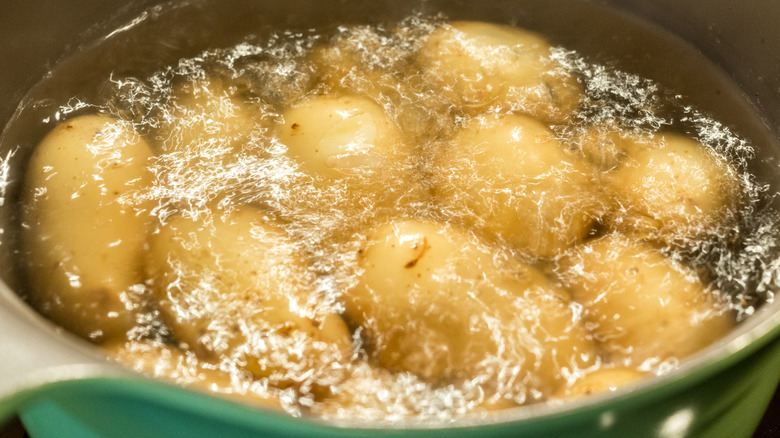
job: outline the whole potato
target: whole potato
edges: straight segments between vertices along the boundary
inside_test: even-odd
[[[668,243],[700,238],[709,231],[727,221],[728,214],[734,210],[739,202],[737,172],[725,158],[692,139],[680,135],[667,134],[658,136],[654,147],[643,148],[626,157],[608,178],[609,187],[620,207],[610,222],[617,229],[625,232],[648,236],[653,239]]]
[[[562,277],[572,295],[572,299],[583,306],[583,316],[603,350],[607,351],[614,364],[637,367],[645,363],[656,365],[668,359],[681,359],[705,347],[726,334],[734,325],[733,319],[713,294],[709,292],[694,272],[688,270],[664,256],[648,245],[617,234],[611,234],[575,248],[560,261]]]
[[[216,211],[194,218],[177,215],[170,218],[151,236],[148,268],[159,307],[164,321],[171,329],[175,337],[184,342],[204,360],[218,363],[239,364],[257,377],[264,378],[281,387],[292,386],[305,389],[315,386],[325,386],[341,377],[341,363],[351,355],[351,337],[343,321],[327,304],[321,304],[313,288],[312,278],[298,249],[283,232],[265,217],[262,212],[250,207],[239,207],[225,212]]]
[[[564,398],[604,393],[605,392],[613,392],[635,383],[648,374],[633,368],[617,366],[618,367],[604,367],[596,369],[587,373],[578,379],[572,384],[562,388],[558,391],[557,396]]]
[[[181,350],[173,346],[153,341],[130,340],[132,341],[110,343],[102,346],[105,353],[112,359],[136,371],[172,381],[174,383],[206,392],[215,393],[244,402],[248,402],[281,411],[282,407],[277,395],[270,391],[258,385],[252,385],[252,381],[242,374],[228,372],[208,366],[192,354]]]
[[[228,159],[245,149],[252,138],[252,134],[268,127],[270,123],[263,118],[263,114],[259,108],[255,108],[223,82],[213,77],[181,83],[174,88],[170,98],[156,122],[155,138],[160,153],[174,153],[187,154],[192,160],[218,156]]]
[[[357,254],[358,274],[356,285],[343,294],[347,320],[362,330],[372,357],[385,367],[396,372],[410,372],[429,382],[446,382],[463,378],[479,384],[492,396],[516,400],[543,397],[561,384],[563,371],[587,366],[596,360],[594,344],[570,307],[565,292],[555,287],[538,270],[511,259],[500,262],[496,251],[457,227],[424,221],[400,220],[380,226],[367,232]]]
[[[136,315],[145,308],[143,264],[148,214],[151,206],[133,195],[140,192],[150,181],[151,176],[147,169],[148,161],[152,155],[148,143],[127,124],[106,115],[95,114],[76,117],[59,124],[44,138],[33,152],[24,181],[21,234],[30,285],[29,299],[38,310],[70,331],[97,342],[124,338],[126,332],[135,325]]]
[[[419,53],[418,62],[433,85],[466,111],[481,111],[490,105],[538,117],[552,123],[564,123],[578,107],[583,97],[582,90],[576,78],[551,59],[551,46],[543,37],[530,31],[513,27],[481,22],[456,21],[443,25],[426,38]]]
[[[450,211],[463,217],[467,224],[487,231],[536,256],[552,257],[581,240],[590,232],[594,222],[602,213],[603,207],[596,193],[592,168],[577,155],[564,149],[553,133],[541,123],[527,116],[510,115],[497,117],[489,116],[475,118],[450,141],[442,146],[434,161],[434,191]]]
[[[644,150],[656,147],[657,141],[657,136],[650,134],[639,134],[621,129],[611,122],[585,127],[574,137],[574,143],[578,149],[589,163],[602,172],[608,172],[618,167],[622,161],[628,157],[632,157]]]
[[[394,163],[407,161],[409,155],[401,140],[400,130],[385,113],[382,107],[369,99],[357,96],[323,95],[313,97],[298,103],[284,113],[284,123],[279,130],[280,141],[287,146],[289,155],[298,161],[303,170],[313,175],[325,177],[332,180],[363,171],[384,169]]]

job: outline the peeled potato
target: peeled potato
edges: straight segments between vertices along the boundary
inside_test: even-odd
[[[239,374],[233,374],[211,367],[189,354],[174,347],[156,342],[128,341],[108,344],[103,347],[106,354],[111,358],[138,372],[143,372],[153,376],[168,379],[177,384],[195,388],[267,407],[281,410],[280,400],[271,392],[261,387],[251,385],[251,381],[246,376]]]
[[[736,170],[722,157],[692,139],[683,136],[667,134],[658,138],[656,147],[642,149],[627,157],[609,178],[609,186],[621,208],[613,220],[614,226],[621,231],[648,235],[663,241],[697,238],[723,222],[738,202],[738,184]]]
[[[611,367],[607,368],[600,368],[588,373],[573,383],[571,386],[563,387],[558,392],[557,396],[565,398],[617,391],[636,382],[648,374],[634,368],[624,367]]]
[[[297,160],[303,170],[313,175],[334,179],[361,172],[382,170],[399,162],[408,161],[408,152],[403,146],[399,129],[385,113],[381,106],[366,98],[354,96],[321,95],[305,100],[284,113],[284,124],[279,131],[280,141],[287,146],[289,155]]]
[[[576,248],[561,261],[563,277],[575,301],[584,307],[584,318],[603,350],[607,351],[614,363],[636,367],[647,361],[656,364],[671,358],[681,359],[705,347],[726,334],[734,325],[733,318],[724,310],[695,274],[665,257],[647,245],[618,234],[612,234]]]
[[[147,143],[126,124],[105,115],[96,114],[77,117],[59,124],[45,137],[33,152],[24,181],[23,197],[22,238],[31,289],[29,297],[34,306],[54,321],[71,331],[94,341],[103,341],[122,337],[134,325],[136,314],[142,309],[144,300],[143,254],[149,205],[142,201],[136,201],[132,195],[145,187],[152,177],[145,168],[152,153]]]
[[[601,208],[592,179],[592,169],[578,156],[564,149],[551,131],[539,122],[527,116],[487,117],[473,119],[456,137],[443,147],[435,161],[434,169],[435,191],[454,212],[463,216],[467,224],[487,231],[536,256],[551,257],[583,239],[590,231],[594,221],[601,213]]]
[[[344,293],[345,315],[351,323],[361,328],[374,358],[383,366],[395,372],[410,372],[429,382],[444,382],[453,379],[466,379],[478,383],[500,398],[532,398],[548,393],[560,384],[562,370],[586,366],[597,358],[593,344],[569,307],[565,293],[548,282],[542,274],[529,266],[509,259],[505,268],[497,262],[495,250],[482,244],[459,228],[428,222],[407,220],[389,223],[367,232],[358,254],[359,271],[356,285]]]
[[[418,62],[433,84],[465,110],[482,110],[486,107],[494,105],[538,117],[550,122],[565,122],[579,105],[582,98],[582,90],[576,78],[551,59],[551,45],[539,35],[529,31],[508,26],[479,22],[453,22],[441,26],[426,39],[419,53]]]
[[[317,303],[310,277],[299,251],[282,232],[267,220],[260,211],[246,206],[228,212],[216,213],[193,219],[179,215],[169,218],[151,238],[151,255],[148,266],[163,319],[178,339],[185,342],[202,358],[209,361],[238,363],[257,377],[267,378],[279,386],[306,386],[315,382],[326,385],[331,380],[340,378],[340,363],[350,354],[351,337],[341,318],[326,305]]]

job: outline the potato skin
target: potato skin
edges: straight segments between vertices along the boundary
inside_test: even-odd
[[[147,162],[152,155],[148,144],[126,124],[105,115],[96,114],[77,117],[59,124],[42,140],[33,153],[25,177],[23,193],[23,217],[22,238],[29,280],[32,288],[29,298],[33,305],[51,319],[74,333],[97,342],[120,338],[135,324],[135,315],[143,308],[143,253],[150,206],[146,202],[132,200],[132,194],[143,189],[152,177],[147,171]]]
[[[267,378],[280,387],[305,385],[314,382],[327,384],[329,378],[338,378],[339,365],[351,351],[351,337],[341,317],[323,305],[313,304],[314,296],[310,278],[299,252],[286,235],[265,217],[262,212],[251,207],[241,207],[228,212],[217,212],[194,219],[178,215],[169,218],[150,239],[149,275],[153,282],[153,289],[165,323],[169,325],[175,337],[184,342],[204,360],[215,362],[225,361],[242,364],[243,368],[260,378]]]
[[[514,112],[531,115],[552,123],[561,123],[566,121],[578,107],[583,97],[582,90],[576,78],[565,71],[551,59],[551,45],[538,34],[514,27],[481,22],[457,21],[442,26],[433,32],[424,42],[418,57],[418,62],[431,83],[454,103],[468,112],[479,112],[491,106]]]
[[[633,368],[617,366],[618,367],[605,367],[596,369],[586,374],[569,386],[562,387],[555,396],[563,398],[584,396],[609,392],[613,392],[630,385],[647,376],[647,373]]]
[[[443,145],[435,160],[434,193],[457,214],[461,214],[466,224],[486,231],[535,256],[552,257],[584,239],[603,210],[593,182],[593,169],[584,162],[580,156],[565,150],[548,128],[536,120],[526,116],[511,115],[496,117],[489,116],[476,118],[448,143]]]
[[[667,244],[685,244],[686,240],[702,238],[706,234],[727,221],[728,216],[739,203],[739,186],[736,170],[722,157],[690,138],[673,134],[658,135],[651,147],[638,148],[628,155],[608,178],[608,186],[621,208],[610,220],[613,227],[623,232],[649,238]]]
[[[534,397],[534,390],[546,395],[561,383],[561,370],[587,366],[597,358],[593,343],[568,306],[566,294],[549,283],[541,273],[527,265],[508,259],[506,268],[497,263],[494,252],[457,227],[417,220],[398,220],[378,227],[366,233],[366,240],[358,251],[359,273],[355,287],[344,293],[345,315],[350,323],[362,328],[372,355],[381,365],[395,372],[410,372],[429,382],[443,382],[464,379],[483,383],[486,391],[504,398]],[[498,370],[509,363],[517,376],[500,375]]]
[[[670,358],[682,359],[703,348],[726,334],[734,325],[733,318],[713,297],[694,273],[668,259],[648,245],[615,233],[575,248],[560,261],[562,277],[574,300],[584,307],[584,319],[602,348],[614,364],[637,367],[646,362],[654,366]]]
[[[210,156],[224,156],[226,162],[246,148],[253,133],[268,127],[261,111],[249,105],[227,85],[214,78],[207,78],[182,84],[175,88],[155,131],[155,136],[159,153],[178,153],[195,160]]]
[[[299,102],[284,113],[284,123],[279,130],[279,140],[288,147],[288,155],[297,160],[303,170],[311,175],[337,180],[345,176],[367,171],[386,168],[390,163],[407,161],[410,153],[402,146],[400,130],[385,113],[382,107],[368,98],[345,95],[320,95]]]
[[[102,346],[104,352],[112,359],[136,371],[171,381],[177,384],[211,393],[216,393],[243,402],[248,402],[264,407],[282,412],[282,407],[275,393],[268,391],[258,391],[250,386],[251,382],[246,376],[215,369],[204,362],[199,360],[192,354],[169,345],[154,341],[131,340],[126,342],[113,342]]]

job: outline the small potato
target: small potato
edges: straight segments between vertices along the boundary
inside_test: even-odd
[[[591,167],[578,156],[564,149],[551,131],[539,122],[526,116],[477,117],[447,144],[443,145],[434,162],[434,191],[455,214],[463,216],[467,224],[487,231],[536,256],[551,257],[580,241],[587,235],[604,208],[598,200]]]
[[[481,111],[491,105],[531,115],[552,123],[564,123],[578,107],[582,99],[582,90],[576,78],[551,59],[551,48],[548,42],[535,33],[514,27],[478,22],[453,22],[441,26],[426,39],[419,53],[418,62],[432,83],[444,93],[457,105],[468,111]]]
[[[170,101],[158,121],[159,127],[154,133],[161,153],[179,153],[193,159],[201,159],[218,157],[230,158],[243,150],[250,141],[254,131],[262,129],[265,123],[262,117],[262,112],[247,103],[216,79],[204,79],[181,84],[174,89]]]
[[[605,124],[588,127],[575,138],[576,146],[584,156],[588,162],[601,171],[606,172],[613,170],[627,157],[634,156],[643,150],[654,148],[657,141],[654,135],[639,135],[624,131],[611,124]]]
[[[356,285],[343,295],[347,320],[362,330],[372,356],[383,366],[395,372],[410,372],[429,382],[446,382],[455,379],[471,380],[499,398],[523,399],[549,393],[561,383],[561,370],[585,367],[596,359],[594,345],[568,305],[566,293],[552,285],[535,269],[510,259],[503,266],[493,248],[487,247],[459,228],[428,222],[406,220],[389,223],[367,232],[357,255],[359,271]]]
[[[648,374],[633,368],[623,367],[610,367],[608,368],[600,368],[590,372],[573,383],[571,386],[563,387],[558,391],[556,397],[565,398],[609,392],[613,392],[635,383]]]
[[[612,234],[576,248],[561,260],[562,278],[572,294],[572,299],[583,306],[585,323],[592,329],[595,338],[609,355],[613,363],[636,367],[646,362],[657,364],[669,358],[681,359],[705,347],[726,334],[734,325],[733,319],[719,304],[694,273],[668,259],[647,245],[618,234]]]
[[[667,134],[657,138],[657,147],[642,149],[624,159],[619,167],[609,177],[609,186],[621,208],[611,221],[614,227],[623,232],[645,235],[667,243],[699,238],[726,220],[727,214],[737,206],[739,185],[736,170],[722,157],[692,139],[677,135]]]
[[[384,170],[399,163],[408,161],[409,153],[402,143],[400,130],[385,113],[381,106],[366,98],[354,96],[321,95],[301,102],[284,113],[284,123],[279,130],[280,141],[287,146],[289,155],[298,161],[304,171],[314,176],[324,177],[331,180],[368,171]]]
[[[124,338],[125,334],[135,323],[136,314],[143,309],[144,295],[143,259],[149,204],[135,200],[133,195],[143,189],[152,178],[146,166],[152,154],[148,145],[128,124],[105,115],[96,114],[77,117],[57,125],[38,145],[30,160],[23,187],[22,239],[28,276],[31,287],[29,298],[33,305],[49,318],[71,331],[96,342]]]
[[[257,209],[241,207],[228,212],[214,212],[194,219],[180,215],[169,218],[151,238],[151,252],[148,267],[164,322],[171,328],[174,336],[185,342],[203,359],[212,362],[226,361],[231,364],[238,364],[258,377],[264,378],[281,387],[292,386],[306,388],[312,385],[328,385],[331,380],[340,378],[341,364],[351,353],[351,337],[342,319],[326,305],[318,303],[312,285],[312,279],[297,248]]]
[[[359,418],[365,421],[386,421],[394,417],[403,418],[429,418],[433,415],[441,419],[444,415],[457,416],[472,414],[486,416],[495,411],[517,406],[514,402],[504,399],[495,400],[485,399],[486,394],[473,387],[457,388],[450,386],[443,387],[423,382],[416,377],[407,373],[397,374],[365,361],[360,361],[352,364],[347,378],[332,388],[331,396],[312,406],[312,413],[325,419],[352,420]]]
[[[435,90],[430,90],[430,85],[422,76],[415,64],[399,66],[406,54],[401,48],[388,48],[386,37],[372,34],[373,38],[367,38],[360,32],[360,37],[352,36],[339,38],[326,45],[315,47],[309,57],[318,72],[324,94],[361,96],[383,104],[389,116],[399,125],[406,141],[418,142],[436,136],[444,136],[452,130],[452,103]]]
[[[112,359],[138,372],[142,372],[155,377],[167,379],[177,384],[198,389],[212,393],[217,393],[244,402],[248,402],[274,409],[282,410],[279,399],[271,392],[258,385],[253,386],[251,381],[245,375],[236,373],[232,374],[209,366],[196,358],[192,353],[188,353],[171,346],[156,342],[129,341],[108,344],[103,346],[105,353]]]

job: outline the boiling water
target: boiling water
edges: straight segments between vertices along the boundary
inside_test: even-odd
[[[100,112],[128,121],[153,147],[152,184],[121,199],[129,205],[150,205],[152,229],[163,229],[178,218],[200,221],[205,228],[248,205],[284,232],[291,244],[280,252],[298,254],[306,268],[282,272],[283,277],[299,276],[290,288],[303,284],[308,291],[296,304],[308,315],[345,313],[344,295],[361,288],[361,252],[370,242],[366,231],[401,220],[439,223],[465,230],[462,244],[472,249],[468,256],[489,259],[500,277],[514,271],[517,260],[545,274],[555,290],[567,283],[558,266],[561,255],[538,254],[481,228],[483,213],[463,204],[458,194],[442,202],[439,185],[450,181],[437,159],[462,129],[496,113],[523,112],[525,108],[488,104],[478,112],[463,109],[419,71],[418,55],[426,38],[453,16],[426,12],[410,13],[391,21],[310,27],[314,17],[302,12],[298,24],[282,31],[266,24],[257,6],[236,26],[230,8],[198,3],[152,9],[126,28],[66,60],[32,91],[5,136],[22,147],[5,161],[24,160],[34,144],[56,123],[79,115]],[[694,239],[660,249],[665,257],[689,268],[707,282],[706,293],[716,309],[741,321],[772,298],[777,285],[777,214],[771,208],[771,191],[751,174],[756,162],[754,141],[764,140],[757,134],[750,141],[716,119],[726,120],[754,134],[757,122],[719,111],[730,106],[743,107],[742,98],[712,70],[699,70],[695,83],[678,76],[665,80],[653,66],[640,74],[643,60],[623,70],[625,59],[611,58],[621,45],[593,50],[600,44],[584,30],[605,11],[577,4],[583,24],[571,27],[539,5],[531,4],[516,15],[521,23],[533,23],[559,45],[550,54],[561,74],[579,78],[585,98],[568,118],[551,117],[546,124],[568,153],[577,153],[587,130],[596,125],[639,137],[659,132],[676,132],[694,138],[732,163],[722,168],[740,189],[740,204],[723,223]],[[282,367],[278,374],[264,374],[246,363],[245,344],[217,358],[205,357],[196,346],[179,339],[152,298],[147,296],[124,350],[115,354],[137,368],[190,384],[206,381],[212,389],[257,400],[275,400],[292,415],[311,413],[330,418],[392,421],[410,417],[449,420],[477,411],[553,399],[554,395],[517,362],[541,357],[537,343],[553,342],[557,334],[515,344],[500,339],[471,376],[446,371],[440,376],[382,365],[371,315],[364,324],[347,317],[351,345],[346,353],[281,338],[262,347],[279,349],[284,357],[259,368]],[[287,153],[290,148],[280,139],[286,111],[313,96],[329,95],[364,95],[380,106],[401,132],[395,148],[404,147],[405,158],[388,160],[350,172],[352,156],[330,156],[325,164],[347,175],[333,179],[309,172]],[[502,337],[507,332],[543,330],[540,325],[502,321],[490,304],[469,298],[463,302],[484,304],[487,310],[473,314],[472,332],[497,326],[486,338]],[[611,361],[599,352],[561,371],[563,381],[571,381]],[[699,57],[677,58],[679,48],[666,46],[666,36],[661,35],[647,51],[684,60],[680,72],[701,68]],[[568,302],[556,310],[571,321],[562,331],[570,334],[581,322],[581,304]],[[663,373],[676,365],[678,358],[629,364],[648,373]],[[236,308],[210,308],[213,332],[234,317]],[[587,205],[601,218],[612,206],[591,198]],[[537,306],[526,297],[509,305],[519,313]],[[591,240],[607,232],[599,219],[587,232]],[[639,29],[628,40],[653,41]],[[206,281],[179,273],[182,283]],[[502,297],[500,280],[486,278]],[[717,87],[719,98],[712,102],[708,87]],[[476,182],[488,186],[496,182],[492,177]],[[318,355],[311,364],[299,355]],[[102,332],[87,337],[103,343]],[[522,320],[539,319],[531,310]],[[144,288],[154,288],[154,279],[148,279]],[[193,37],[192,25],[204,31]]]

